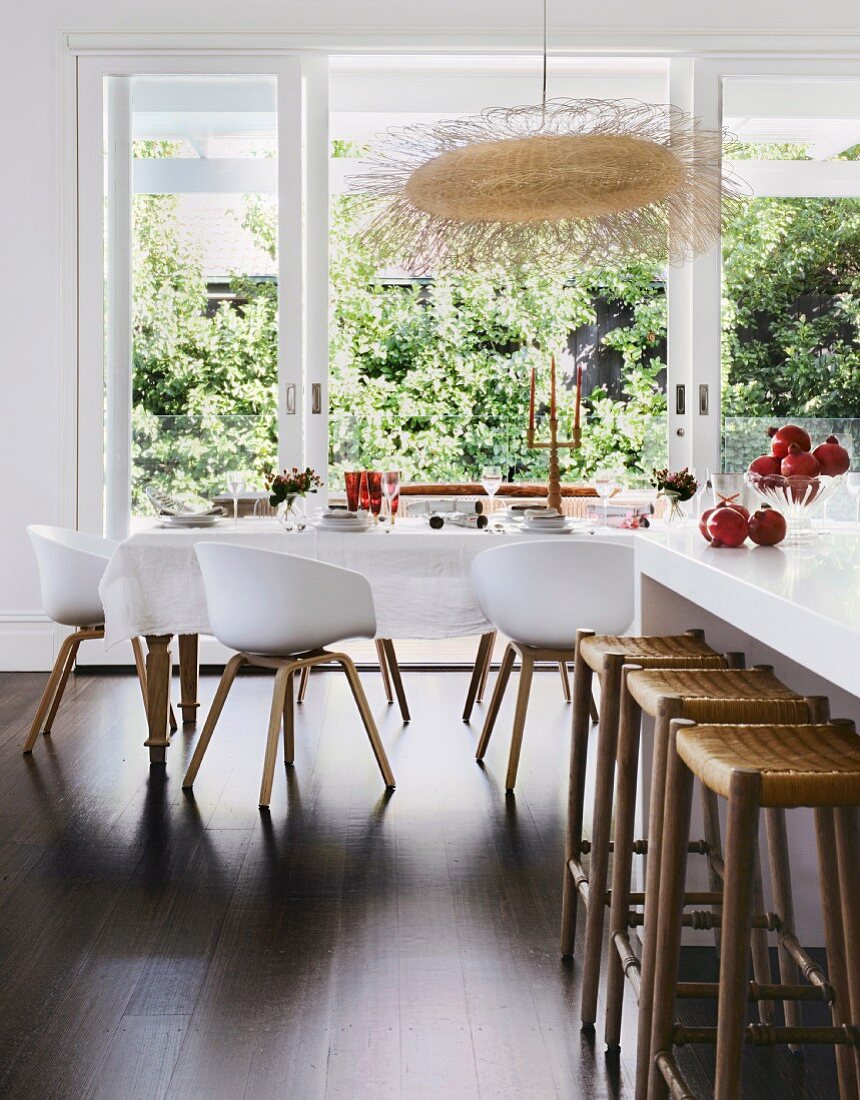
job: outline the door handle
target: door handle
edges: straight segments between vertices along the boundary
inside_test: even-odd
[[[706,384],[699,384],[699,414],[705,416],[709,415],[709,386]]]
[[[321,414],[322,408],[321,383],[313,383],[311,389],[311,410],[312,414]]]
[[[288,384],[286,387],[286,413],[289,415],[295,415],[296,411],[296,384]]]
[[[675,386],[676,394],[675,406],[677,415],[684,415],[686,412],[686,387],[682,383]]]

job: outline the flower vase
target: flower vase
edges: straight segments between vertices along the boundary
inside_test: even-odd
[[[294,531],[300,532],[306,528],[306,518],[303,503],[303,498],[299,496],[290,496],[279,504],[277,510],[277,517],[284,530],[289,533]]]
[[[670,490],[664,490],[660,495],[664,497],[667,502],[663,517],[666,525],[674,527],[683,525],[687,518],[686,512],[680,497],[678,493]]]

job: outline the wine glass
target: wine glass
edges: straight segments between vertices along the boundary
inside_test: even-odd
[[[388,505],[388,511],[390,523],[393,527],[398,508],[400,489],[400,471],[383,471],[382,485],[383,493]]]
[[[494,498],[502,482],[502,473],[500,468],[495,466],[486,466],[482,469],[481,478],[481,483],[490,500],[490,505],[489,510],[492,514]]]
[[[227,490],[233,501],[234,524],[238,525],[238,499],[245,487],[246,483],[246,477],[244,473],[240,471],[228,471],[226,478],[226,484]]]
[[[850,495],[855,499],[855,523],[860,525],[860,471],[853,471],[846,474],[846,486]]]
[[[610,530],[608,523],[608,500],[617,487],[617,479],[613,470],[599,469],[594,474],[592,482],[603,504],[603,523],[599,531],[606,532]]]

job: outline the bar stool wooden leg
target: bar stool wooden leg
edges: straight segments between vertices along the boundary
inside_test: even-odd
[[[792,894],[785,810],[780,808],[767,808],[764,813],[774,907],[784,926],[794,931],[795,923]],[[800,980],[799,970],[795,961],[779,940],[777,948],[781,984],[798,984]],[[784,1001],[783,1007],[786,1026],[793,1027],[802,1026],[801,1004],[796,1001]],[[792,1051],[797,1052],[800,1048],[792,1045]]]
[[[708,846],[708,870],[709,888],[711,892],[722,893],[722,879],[716,868],[716,862],[722,861],[722,850],[718,798],[714,792],[703,785],[700,788],[702,805],[704,838]],[[720,926],[717,922],[713,930],[715,945],[718,955],[720,944]],[[710,908],[712,913],[718,917],[721,912],[721,905],[713,904]]]
[[[296,700],[297,704],[303,704],[306,696],[311,668],[308,664],[301,668],[299,675],[299,685]]]
[[[617,654],[607,654],[604,660],[601,682],[602,715],[599,729],[590,869],[589,874],[589,903],[587,908],[581,1013],[583,1027],[593,1027],[596,1017],[601,958],[602,954],[610,838],[611,831],[613,786],[618,734],[621,680],[623,657]]]
[[[483,728],[476,751],[476,760],[480,761],[484,758],[501,705],[514,662],[516,654],[512,646],[509,643],[505,650],[489,707],[486,714]]]
[[[770,962],[768,932],[766,928],[752,928],[750,943],[754,979],[760,984],[772,984],[773,977]],[[753,913],[763,914],[765,910],[759,846],[756,846],[754,854],[753,895]],[[766,1000],[759,1000],[757,1006],[759,1020],[763,1023],[772,1023],[774,1019],[773,1002]]]
[[[505,783],[506,792],[512,792],[515,786],[527,713],[534,668],[534,661],[524,649],[521,653],[521,668],[508,765]]]
[[[626,689],[627,669],[622,676],[622,699],[616,765],[615,820],[610,918],[610,943],[607,973],[605,1039],[607,1050],[619,1050],[625,980],[625,972],[620,954],[614,943],[614,934],[619,933],[627,938],[630,900],[640,742],[641,714],[639,706]]]
[[[495,636],[495,632],[489,632],[481,635],[475,661],[468,689],[462,719],[465,723],[470,720],[474,704],[482,697],[482,689],[488,673]]]
[[[819,868],[819,877],[828,967],[828,979],[835,991],[835,999],[830,1008],[833,1026],[841,1027],[850,1020],[850,997],[845,935],[843,925],[842,892],[833,890],[833,884],[839,882],[836,833],[834,811],[829,808],[818,808],[814,810]],[[856,1095],[858,1077],[853,1056],[848,1048],[842,1045],[835,1047],[840,1096],[844,1099]]]
[[[715,1100],[735,1100],[740,1095],[741,1065],[748,991],[748,949],[753,908],[759,805],[761,777],[758,772],[737,770],[732,774],[728,804],[720,970],[720,990],[717,1031]]]
[[[375,645],[383,687],[386,699],[389,704],[393,703],[394,699],[391,682],[384,644],[381,639],[376,639]]]
[[[849,1000],[842,1010],[848,1022],[855,1026],[860,1019],[860,921],[857,916],[860,911],[860,815],[855,807],[840,807],[834,811],[842,918],[849,992]],[[860,1051],[855,1044],[853,1048],[855,1077],[860,1082]]]
[[[562,683],[562,687],[564,698],[566,703],[571,703],[571,692],[567,666],[566,662],[560,661],[558,665],[560,675]]]
[[[294,673],[291,673],[287,678],[285,689],[285,693],[283,709],[283,731],[284,753],[284,763],[291,766],[294,762],[295,752],[295,715],[293,695]],[[303,666],[300,675],[306,671],[310,666]]]
[[[641,1074],[637,1068],[636,1100],[663,1100],[668,1094],[666,1083],[658,1067],[658,1059],[663,1055],[671,1057],[671,1032],[674,1016],[681,941],[681,921],[684,904],[685,880],[692,800],[693,777],[675,751],[675,731],[681,723],[672,721],[667,749],[667,764],[666,793],[657,922],[655,961],[653,976],[653,1011],[650,1042],[647,1055],[643,1062],[648,1079],[647,1090],[643,1091],[640,1085]]]
[[[568,800],[565,847],[562,914],[560,948],[562,956],[567,958],[573,955],[579,895],[569,864],[571,859],[581,859],[582,832],[589,733],[589,702],[592,698],[593,671],[581,656],[579,649],[581,639],[592,634],[588,631],[580,631],[577,636],[573,678],[573,707]]]

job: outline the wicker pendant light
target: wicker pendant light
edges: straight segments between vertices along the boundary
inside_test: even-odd
[[[487,110],[476,116],[388,131],[350,182],[352,193],[364,199],[371,216],[360,232],[382,259],[399,261],[414,271],[488,263],[511,265],[535,262],[572,266],[621,264],[634,258],[681,261],[708,249],[719,237],[723,201],[738,196],[736,184],[722,178],[722,133],[701,128],[694,118],[674,107],[627,100],[546,100],[546,4],[544,0],[543,96],[540,104]]]

